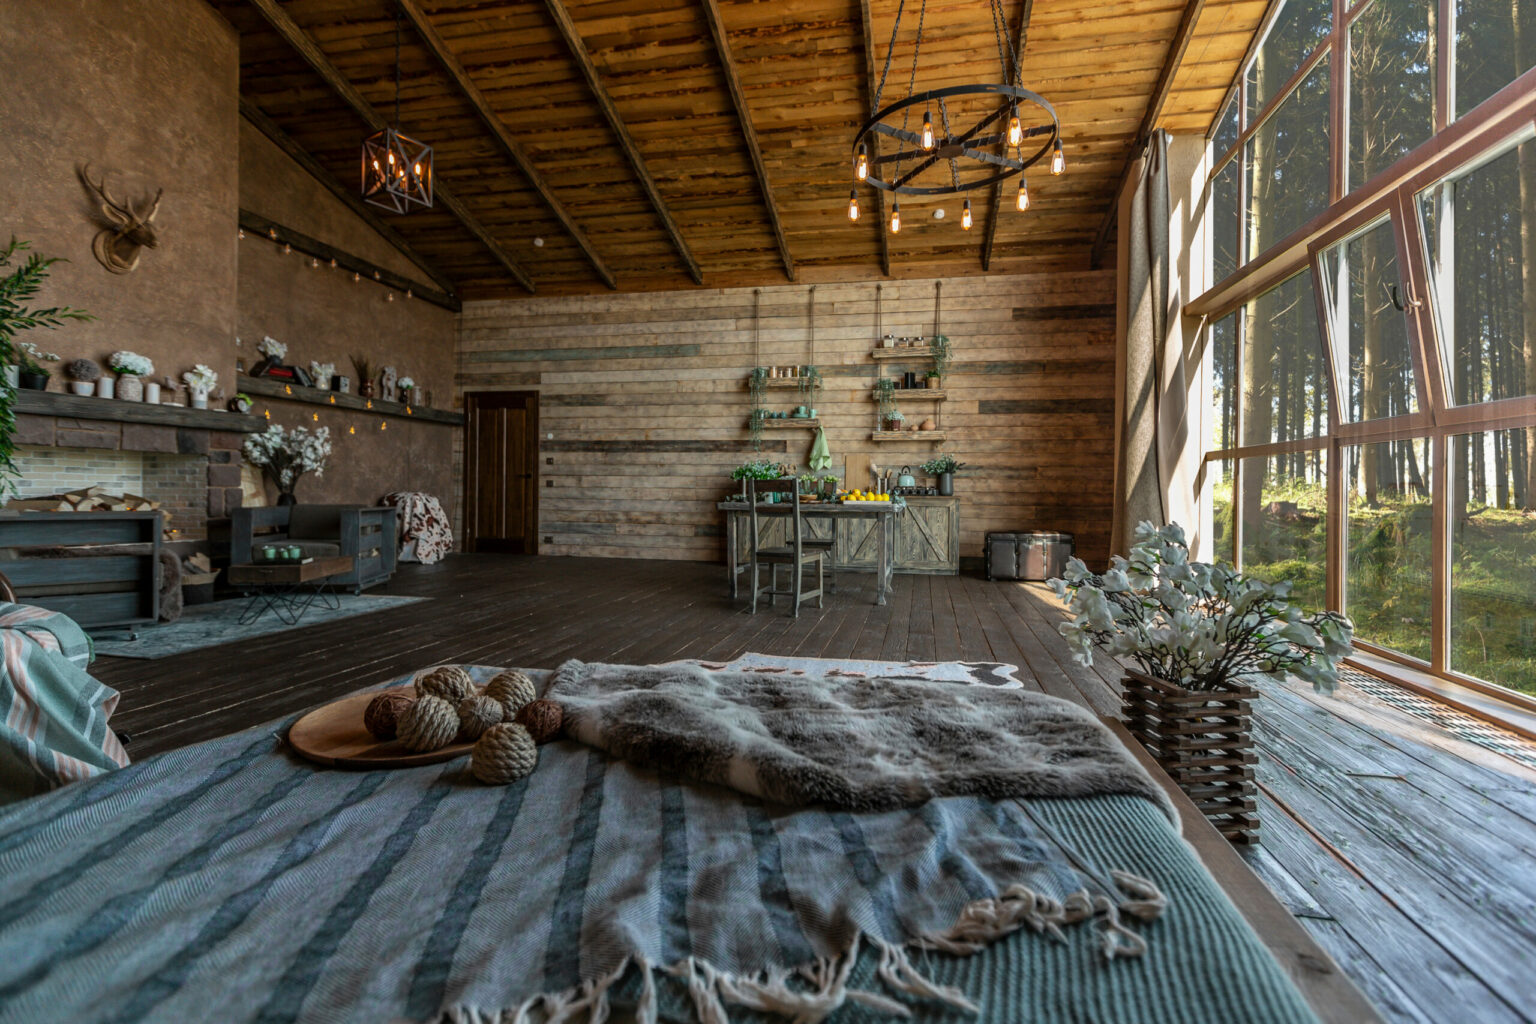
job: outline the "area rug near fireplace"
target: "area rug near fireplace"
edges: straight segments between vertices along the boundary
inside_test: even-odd
[[[311,630],[336,621],[383,611],[429,599],[414,597],[354,595],[341,594],[339,609],[328,609],[317,603],[309,609],[296,625],[290,626],[269,612],[250,624],[242,625],[239,620],[247,605],[246,599],[233,599],[188,607],[178,622],[142,628],[136,631],[137,639],[130,639],[122,632],[105,631],[93,638],[97,655],[145,660],[155,660],[182,653],[298,629]]]

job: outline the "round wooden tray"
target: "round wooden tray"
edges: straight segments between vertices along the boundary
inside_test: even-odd
[[[426,752],[410,752],[396,740],[380,741],[367,732],[363,724],[364,711],[371,700],[381,692],[397,692],[414,696],[413,686],[402,686],[383,691],[375,690],[344,697],[304,715],[289,728],[288,741],[296,752],[308,759],[327,766],[359,768],[381,768],[410,767],[439,763],[469,754],[474,744],[465,742]]]

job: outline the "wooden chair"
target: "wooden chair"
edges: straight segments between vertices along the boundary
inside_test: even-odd
[[[794,477],[775,480],[749,480],[750,538],[750,571],[752,595],[752,612],[756,614],[759,596],[769,595],[770,604],[776,604],[776,597],[782,595],[792,597],[792,615],[798,618],[801,602],[815,597],[818,608],[823,607],[824,568],[829,556],[827,550],[807,546],[804,537],[804,525],[799,501],[798,484]],[[788,520],[788,544],[780,547],[760,547],[758,508],[759,497],[768,494],[788,495],[791,508]],[[792,577],[789,589],[778,590],[777,573],[780,565],[791,567]],[[803,590],[804,570],[815,565],[817,573],[815,590]],[[770,566],[770,583],[766,588],[761,585],[759,572],[761,564]]]

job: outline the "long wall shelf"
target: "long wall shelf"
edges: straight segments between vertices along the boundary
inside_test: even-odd
[[[871,440],[877,442],[944,442],[947,438],[947,431],[936,429],[934,430],[904,431],[874,431],[871,435]]]
[[[947,391],[942,388],[903,388],[892,391],[898,402],[903,400],[918,401],[934,401],[941,402],[947,400]],[[880,396],[879,391],[871,391],[872,400],[878,401]]]
[[[297,402],[455,426],[461,426],[466,421],[462,413],[399,403],[310,388],[274,379],[240,374],[238,378],[239,390],[247,394]]]
[[[763,419],[762,424],[765,429],[776,430],[781,430],[805,428],[814,429],[820,426],[820,419],[801,417],[787,417],[782,419],[776,418]]]
[[[146,403],[23,389],[16,389],[14,410],[19,413],[36,415],[248,433],[263,429],[265,425],[260,417],[209,409],[205,410],[173,405],[151,405]]]
[[[871,351],[871,358],[878,362],[903,360],[910,361],[922,361],[931,362],[933,358],[931,349],[926,347],[907,347],[877,348]]]

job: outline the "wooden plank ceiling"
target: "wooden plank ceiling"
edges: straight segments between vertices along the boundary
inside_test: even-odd
[[[898,0],[405,0],[209,0],[241,33],[241,95],[342,184],[354,186],[369,114],[393,120],[396,11],[402,9],[400,124],[406,132],[434,146],[437,176],[453,203],[383,218],[465,298],[755,284],[882,277],[882,234],[874,190],[860,189],[862,220],[851,225],[846,216],[852,135],[864,117],[890,41]],[[1032,210],[1014,211],[1012,182],[1002,186],[993,232],[991,189],[971,190],[976,228],[960,230],[960,198],[905,197],[901,233],[883,239],[893,277],[982,273],[1024,271],[1088,266],[1122,172],[1151,110],[1153,123],[1182,133],[1206,130],[1262,18],[1267,0],[1003,0],[1005,36],[1023,35],[1022,82],[1054,103],[1061,121],[1068,173],[1030,175]],[[928,0],[916,89],[1002,80],[993,20],[986,0]],[[919,0],[909,0],[881,104],[905,95],[910,78]],[[866,61],[865,10],[874,60]],[[1183,60],[1164,71],[1181,44]]]

